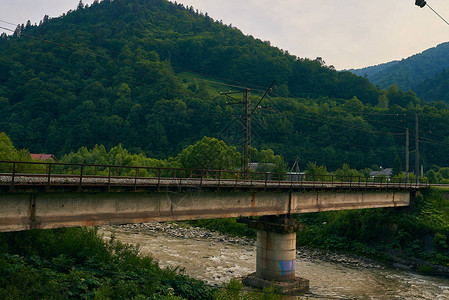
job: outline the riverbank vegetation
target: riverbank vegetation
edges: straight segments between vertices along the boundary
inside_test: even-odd
[[[449,232],[449,201],[446,197],[446,192],[432,187],[422,195],[418,196],[412,200],[411,206],[402,208],[390,208],[326,212],[298,215],[297,219],[307,225],[306,230],[298,233],[298,244],[322,248],[348,250],[371,256],[387,254],[391,251],[397,250],[405,255],[425,259],[432,263],[446,265],[449,261],[447,239]]]
[[[113,238],[106,242],[93,228],[63,228],[52,230],[35,230],[0,234],[0,299],[69,299],[73,298],[96,299],[213,299],[214,290],[201,282],[190,278],[177,269],[161,269],[156,262],[149,257],[143,257],[138,254],[138,248],[120,243]]]

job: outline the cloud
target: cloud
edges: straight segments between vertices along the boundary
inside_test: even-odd
[[[449,34],[449,28],[428,9],[421,9],[414,5],[414,1],[392,1],[384,0],[378,1],[356,0],[336,1],[324,0],[304,1],[283,0],[274,2],[266,0],[259,1],[253,0],[244,1],[228,0],[225,5],[222,1],[214,0],[181,0],[180,2],[191,5],[203,11],[207,11],[211,17],[230,23],[242,30],[246,34],[252,35],[263,40],[268,40],[273,44],[299,57],[315,58],[320,55],[327,63],[335,65],[338,69],[366,66],[403,58],[437,45],[448,40]],[[447,11],[449,16],[449,2],[440,0],[433,5],[442,12]]]

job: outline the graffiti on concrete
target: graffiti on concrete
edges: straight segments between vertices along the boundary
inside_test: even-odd
[[[282,269],[282,274],[285,276],[291,275],[293,274],[294,276],[295,268],[295,260],[291,260],[285,261],[282,260],[278,263],[280,263],[281,271]]]

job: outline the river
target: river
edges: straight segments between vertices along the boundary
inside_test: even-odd
[[[184,225],[164,223],[147,224],[120,226],[101,226],[98,232],[108,238],[113,232],[117,239],[125,243],[140,245],[140,250],[143,255],[149,255],[156,259],[162,267],[168,266],[172,267],[181,266],[191,277],[202,280],[209,284],[222,285],[235,277],[242,277],[251,273],[255,272],[256,258],[255,244],[252,240],[230,237],[198,228],[188,228]],[[297,299],[427,299],[431,300],[440,299],[449,299],[449,278],[426,276],[414,273],[388,268],[374,262],[338,254],[331,255],[331,260],[324,258],[320,251],[311,251],[304,249],[298,251],[296,263],[296,275],[310,280],[310,293]]]

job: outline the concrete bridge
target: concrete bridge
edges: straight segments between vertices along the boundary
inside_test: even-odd
[[[0,231],[12,231],[77,226],[91,226],[107,224],[118,224],[234,217],[264,216],[257,220],[247,220],[248,225],[258,229],[258,245],[256,274],[248,279],[250,284],[258,286],[269,285],[270,281],[293,282],[293,286],[305,286],[307,282],[295,277],[296,235],[299,226],[290,218],[291,214],[337,210],[408,206],[415,194],[427,188],[428,184],[395,183],[383,178],[373,179],[327,176],[305,177],[298,181],[294,181],[283,174],[213,170],[192,170],[164,168],[45,163],[27,163],[0,161]]]

